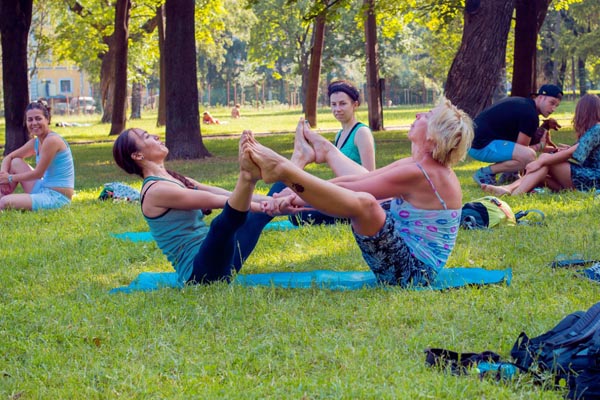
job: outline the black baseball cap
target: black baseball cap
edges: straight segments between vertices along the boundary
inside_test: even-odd
[[[545,84],[539,88],[538,92],[533,95],[543,95],[553,97],[558,99],[562,99],[563,95],[563,94],[562,90],[558,86],[551,84]]]

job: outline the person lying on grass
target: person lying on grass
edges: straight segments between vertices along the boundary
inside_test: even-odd
[[[260,169],[261,178],[267,183],[281,181],[293,191],[292,195],[277,198],[263,203],[265,211],[272,214],[285,213],[295,208],[309,205],[326,214],[350,219],[355,238],[364,258],[379,282],[391,285],[408,286],[425,286],[432,282],[440,269],[444,267],[454,246],[459,226],[462,202],[462,193],[459,181],[451,167],[464,158],[473,137],[473,125],[468,115],[444,99],[432,110],[418,114],[408,133],[411,144],[411,157],[398,160],[385,167],[364,173],[337,177],[330,181],[325,181],[306,172],[290,161],[250,137],[242,146],[243,156],[247,163],[254,162]],[[389,210],[385,211],[378,201],[391,198]],[[311,133],[307,131],[307,141],[311,142]],[[345,158],[340,157],[336,162],[347,162]]]
[[[263,229],[273,217],[261,212],[260,201],[269,197],[253,194],[256,183],[260,177],[260,170],[246,158],[240,157],[240,170],[238,180],[233,192],[217,187],[202,184],[190,178],[166,169],[164,163],[169,151],[156,135],[152,135],[142,129],[132,128],[121,133],[113,145],[113,156],[118,166],[128,173],[138,175],[144,179],[141,191],[141,203],[142,213],[149,226],[152,236],[175,269],[182,283],[207,283],[224,280],[229,281],[234,272],[238,272],[254,248]],[[208,227],[203,220],[206,210],[223,208],[223,210]],[[240,147],[247,141],[250,132],[245,130],[240,139]]]
[[[567,149],[551,154],[543,154],[536,160],[526,165],[526,174],[522,177],[509,185],[499,186],[485,184],[481,186],[483,190],[497,196],[527,193],[540,186],[545,186],[554,191],[558,191],[566,189],[575,189],[581,191],[596,189],[600,187],[600,99],[597,95],[587,94],[578,101],[573,120],[573,124],[578,139],[576,143]]]
[[[2,161],[0,168],[0,211],[7,208],[37,211],[43,209],[53,209],[60,208],[69,204],[74,193],[75,175],[73,157],[68,143],[58,134],[50,130],[51,110],[43,101],[36,101],[31,103],[26,107],[25,124],[32,138],[22,146],[8,154]],[[24,159],[35,156],[36,163],[35,167],[30,166]],[[13,193],[20,183],[24,193]]]

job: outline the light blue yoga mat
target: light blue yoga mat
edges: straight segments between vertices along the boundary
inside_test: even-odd
[[[278,272],[258,274],[238,274],[232,283],[244,286],[263,286],[287,288],[317,288],[333,290],[351,290],[374,287],[378,286],[374,274],[370,271],[345,271],[316,270],[304,272]],[[439,273],[435,281],[428,287],[416,287],[411,290],[441,290],[460,287],[468,285],[478,285],[502,283],[510,284],[512,277],[512,269],[498,270],[486,270],[482,268],[444,268]],[[109,293],[144,291],[150,291],[166,287],[173,288],[182,288],[184,284],[178,281],[176,272],[145,272],[139,274],[137,278],[128,285],[112,289]]]
[[[123,233],[112,233],[111,236],[121,240],[126,240],[134,242],[150,242],[154,240],[150,232],[125,232]],[[267,224],[263,230],[266,231],[285,231],[293,229],[297,229],[298,227],[294,225],[288,220],[282,220],[280,221],[272,221]]]

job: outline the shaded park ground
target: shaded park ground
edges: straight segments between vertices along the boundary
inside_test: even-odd
[[[562,392],[534,385],[530,378],[521,374],[509,383],[470,376],[457,377],[425,367],[423,350],[428,347],[442,347],[462,352],[492,350],[507,357],[521,330],[533,336],[551,329],[566,313],[587,308],[599,299],[600,285],[579,276],[575,270],[550,268],[548,264],[559,254],[599,258],[600,199],[594,193],[560,192],[512,197],[507,200],[514,210],[537,208],[547,214],[545,226],[503,227],[487,231],[461,231],[448,267],[513,268],[512,284],[468,288],[438,292],[419,292],[389,288],[340,292],[316,289],[298,290],[230,286],[225,284],[122,295],[109,295],[108,290],[128,283],[142,271],[170,271],[169,263],[153,243],[118,242],[109,233],[147,230],[138,204],[97,201],[103,182],[122,181],[139,188],[142,181],[121,173],[113,163],[106,126],[96,125],[85,128],[55,128],[70,140],[94,142],[73,147],[77,175],[76,195],[70,208],[40,213],[0,212],[1,300],[0,395],[6,398],[416,398],[562,398]],[[265,232],[241,273],[318,270],[367,270],[347,225],[328,227],[307,227],[288,232]],[[262,133],[275,126],[280,132],[291,131],[301,112],[295,111],[282,117],[277,114],[258,119],[247,112],[239,125],[201,126],[212,159],[168,162],[168,167],[211,184],[233,189],[237,173],[237,134],[243,126]],[[375,133],[378,166],[410,154],[405,129]],[[468,158],[456,168],[466,201],[485,195],[471,180],[471,174],[482,165]],[[556,114],[564,128],[553,136],[557,142],[572,143],[571,104],[563,103]],[[284,133],[260,137],[259,141],[290,157],[293,135]],[[387,117],[390,125],[409,125],[415,110],[406,110],[408,121]],[[311,165],[310,171],[325,178],[331,175],[325,168]],[[147,118],[139,124],[153,133],[155,120]],[[213,135],[236,134],[232,139],[208,140]],[[323,128],[337,128],[323,116]],[[261,183],[258,189],[265,194],[268,187]]]

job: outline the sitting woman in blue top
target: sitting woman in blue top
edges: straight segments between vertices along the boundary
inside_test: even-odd
[[[341,123],[342,129],[336,134],[334,142],[329,145],[354,162],[352,163],[329,163],[337,176],[344,175],[361,171],[366,172],[374,170],[376,165],[375,156],[375,145],[373,135],[369,127],[356,119],[356,111],[360,105],[360,94],[356,87],[346,80],[337,80],[328,85],[328,95],[333,116]],[[294,225],[303,224],[331,224],[337,222],[349,222],[344,219],[333,218],[317,211],[313,210],[299,213],[289,218]],[[301,159],[292,157],[292,161],[299,167],[303,168],[311,162],[328,163],[328,159]],[[298,142],[299,136],[297,130],[295,142],[295,147],[303,144]]]
[[[539,186],[545,186],[554,191],[573,189],[581,191],[588,191],[600,188],[600,99],[597,95],[587,94],[582,97],[577,104],[574,115],[573,124],[578,140],[573,146],[552,154],[541,154],[537,160],[527,164],[525,175],[511,184],[503,186],[487,185],[482,185],[483,190],[498,196],[507,195],[516,195],[529,192]]]
[[[152,135],[141,129],[132,128],[121,133],[113,145],[113,156],[117,165],[127,172],[144,178],[141,194],[142,213],[157,244],[176,270],[180,283],[207,283],[224,280],[229,281],[234,273],[240,270],[243,263],[253,250],[264,227],[273,218],[261,212],[261,205],[255,201],[267,199],[267,196],[253,195],[255,185],[261,174],[254,164],[240,158],[240,173],[233,192],[217,187],[202,184],[192,179],[166,169],[164,163],[169,151],[156,135]],[[207,210],[223,209],[208,227],[203,220]],[[250,132],[245,130],[240,139],[240,145],[246,141]]]
[[[8,208],[23,210],[38,210],[59,208],[69,204],[74,193],[74,182],[75,178],[73,158],[69,145],[63,138],[49,129],[51,117],[50,109],[41,101],[29,103],[26,109],[25,124],[29,133],[33,137],[22,146],[8,154],[3,160],[0,167],[0,210]],[[24,159],[35,155],[36,165],[34,169]],[[20,182],[24,193],[13,193]]]
[[[448,100],[442,99],[434,109],[426,113],[418,113],[407,136],[411,142],[411,156],[370,172],[337,177],[328,182],[299,169],[295,164],[251,139],[243,145],[244,156],[259,166],[262,179],[266,182],[282,181],[294,193],[262,203],[265,211],[272,214],[293,212],[295,208],[309,205],[328,215],[350,219],[355,238],[365,260],[380,282],[399,286],[428,285],[445,265],[454,246],[459,226],[462,202],[462,193],[459,181],[451,167],[464,158],[473,138],[473,125],[468,115],[451,104]],[[386,199],[391,199],[387,211],[379,202]],[[336,163],[347,163],[348,159],[339,157]],[[311,133],[305,132],[309,141]]]

